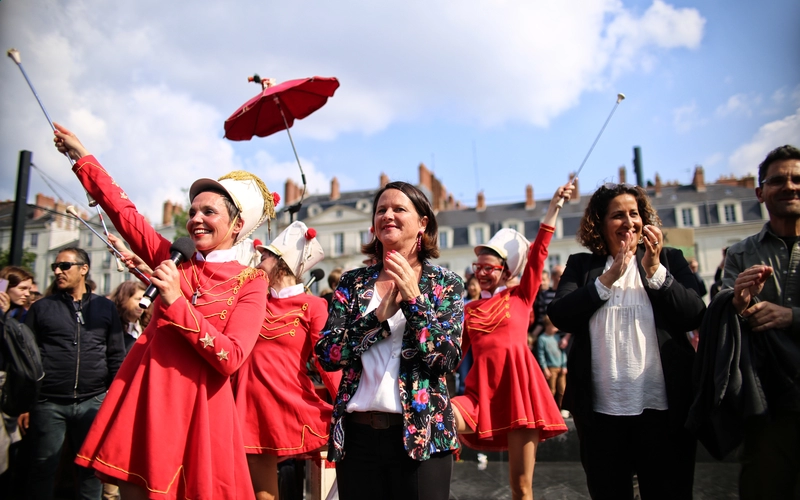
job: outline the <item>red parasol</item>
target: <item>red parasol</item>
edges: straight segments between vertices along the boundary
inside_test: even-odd
[[[262,84],[263,91],[243,105],[226,120],[224,126],[226,139],[237,141],[249,140],[254,136],[265,137],[292,126],[295,119],[303,119],[324,105],[339,86],[337,78],[315,77],[287,81],[277,85],[271,84],[275,80],[261,78],[256,75],[249,80]]]
[[[289,135],[290,141],[302,174],[303,194],[294,211],[299,210],[306,189],[306,182],[289,128],[293,125],[295,119],[303,119],[324,105],[340,85],[336,77],[313,77],[287,81],[275,86],[275,79],[262,79],[257,74],[247,80],[262,84],[263,91],[243,105],[226,120],[224,126],[226,138],[233,141],[251,140],[253,136],[265,137],[285,129]]]

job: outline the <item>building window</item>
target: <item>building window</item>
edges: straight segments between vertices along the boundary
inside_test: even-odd
[[[726,204],[723,206],[724,212],[724,219],[726,223],[736,222],[736,213],[734,204]]]
[[[717,212],[720,224],[729,224],[739,222],[743,220],[743,217],[740,200],[724,199],[718,202],[717,207]]]
[[[360,234],[361,244],[364,245],[371,243],[373,238],[372,232],[368,231],[361,231]]]
[[[105,296],[109,295],[111,291],[111,276],[109,273],[105,273],[104,275],[103,273],[102,294]]]
[[[473,227],[473,239],[474,245],[480,245],[485,243],[485,232],[483,227]]]
[[[548,256],[548,268],[552,270],[554,267],[560,265],[560,255],[556,254],[552,254]]]
[[[508,220],[510,221],[505,221],[502,225],[503,228],[507,228],[512,229],[524,235],[524,224],[522,221],[514,220]]]
[[[89,234],[87,234],[86,246],[88,247],[92,247],[93,240],[93,236],[90,232]]]
[[[335,216],[338,218],[342,218],[343,216],[343,210],[336,210],[335,212]]]
[[[691,208],[681,208],[681,219],[683,227],[693,227],[694,223],[693,212]]]
[[[334,256],[340,256],[344,254],[344,233],[334,233],[333,236],[333,252],[332,252]]]
[[[38,233],[31,233],[30,236],[30,247],[35,249],[38,245]]]
[[[110,268],[112,259],[112,254],[109,252],[104,252],[104,256],[103,261],[104,268]]]
[[[444,231],[440,231],[438,235],[438,239],[439,247],[442,248],[448,248],[450,247],[449,236],[448,232]]]

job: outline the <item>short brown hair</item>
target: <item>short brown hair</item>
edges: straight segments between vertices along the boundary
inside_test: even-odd
[[[645,190],[641,187],[627,184],[605,184],[595,191],[587,205],[577,233],[576,238],[581,245],[589,249],[592,253],[600,255],[608,255],[609,251],[603,236],[602,230],[604,221],[610,202],[618,196],[625,194],[633,196],[636,200],[639,212],[644,224],[661,226],[661,221],[652,205]]]
[[[382,194],[389,189],[399,190],[409,198],[420,218],[427,217],[428,222],[422,237],[422,247],[417,257],[421,261],[439,257],[438,242],[438,225],[431,204],[423,192],[416,187],[408,183],[400,181],[395,181],[389,183],[377,192],[373,200],[372,213],[372,221],[373,225],[379,199]],[[383,257],[383,249],[373,230],[373,237],[370,243],[362,245],[362,252],[380,262]]]

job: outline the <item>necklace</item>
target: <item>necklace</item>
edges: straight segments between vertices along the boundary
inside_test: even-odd
[[[197,282],[197,286],[192,296],[191,303],[193,306],[197,304],[197,300],[203,293],[201,287],[200,280],[195,266],[193,261],[190,261],[192,266],[193,273]],[[216,273],[219,267],[206,279],[204,284],[208,284],[213,277]],[[203,264],[203,271],[205,267],[207,262],[207,261],[204,260]]]

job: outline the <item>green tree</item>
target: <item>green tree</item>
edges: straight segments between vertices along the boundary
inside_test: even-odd
[[[27,251],[23,251],[22,262],[21,267],[33,273],[33,265],[36,259],[36,254],[32,252]],[[10,257],[10,250],[0,250],[0,269],[8,265],[9,265]]]

